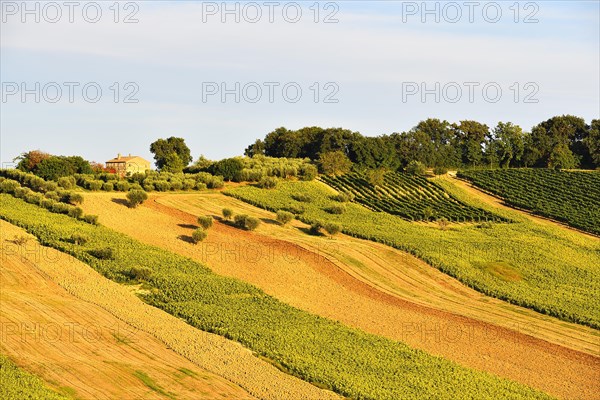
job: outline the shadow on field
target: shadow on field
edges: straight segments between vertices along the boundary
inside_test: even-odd
[[[194,244],[194,242],[191,236],[187,235],[179,235],[178,238],[179,239],[185,242],[192,244]]]
[[[187,229],[195,229],[198,227],[195,225],[191,224],[179,223],[181,224],[176,224],[180,227]]]
[[[129,203],[127,199],[117,198],[112,198],[111,201],[117,204],[122,205],[128,207],[129,207]]]
[[[278,225],[280,226],[281,224],[275,220],[268,218],[260,218],[261,221],[266,224],[274,225]]]

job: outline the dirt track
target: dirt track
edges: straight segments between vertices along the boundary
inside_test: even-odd
[[[2,329],[1,350],[20,366],[37,375],[53,386],[87,399],[163,399],[167,398],[190,399],[249,399],[257,397],[267,399],[296,398],[301,399],[334,399],[339,397],[286,374],[253,356],[251,352],[235,342],[195,329],[179,319],[144,303],[134,293],[136,287],[126,287],[103,278],[88,266],[65,254],[38,244],[35,239],[19,228],[0,220],[2,251],[0,318]],[[19,246],[9,241],[16,235],[32,238],[25,246]],[[157,385],[153,391],[143,381],[142,372]]]
[[[103,224],[128,234],[142,241],[168,249],[204,262],[219,274],[237,277],[254,284],[283,301],[313,313],[334,319],[368,332],[392,338],[471,367],[524,383],[563,398],[600,398],[600,360],[596,355],[597,331],[569,324],[491,299],[467,288],[415,259],[387,247],[343,236],[334,239],[312,238],[295,228],[282,228],[272,221],[272,214],[218,194],[198,195],[170,195],[148,201],[138,210],[130,210],[113,202],[104,194],[86,195],[85,207],[87,212],[99,214]],[[207,241],[195,246],[185,241],[196,222],[196,216],[202,214],[218,214],[223,206],[233,208],[236,213],[243,212],[262,217],[265,222],[257,232],[248,233],[218,222],[211,228]],[[151,223],[154,229],[142,229]],[[503,324],[488,323],[495,319]],[[516,329],[506,328],[515,323]],[[547,337],[552,343],[538,337]]]

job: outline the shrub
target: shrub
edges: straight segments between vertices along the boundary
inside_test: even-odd
[[[50,208],[50,211],[56,213],[67,214],[69,211],[69,207],[67,204],[59,202],[54,202]]]
[[[175,191],[180,190],[183,188],[183,184],[181,181],[177,180],[172,180],[170,183],[171,187],[170,189]]]
[[[153,183],[144,183],[143,188],[144,191],[148,192],[152,192],[154,190],[154,186]]]
[[[14,235],[12,242],[17,245],[20,246],[27,244],[28,241],[29,243],[30,238],[24,235]]]
[[[332,236],[340,232],[342,229],[341,225],[334,223],[329,222],[331,223],[327,223],[324,225],[324,229]]]
[[[11,194],[15,192],[16,189],[20,187],[20,183],[14,180],[10,179],[6,179],[0,183],[0,191]]]
[[[31,189],[24,187],[17,187],[14,191],[14,196],[18,198],[25,198],[25,196],[31,193]]]
[[[299,175],[303,181],[309,181],[313,180],[317,177],[318,173],[318,171],[317,167],[311,164],[304,164],[300,167],[299,171]]]
[[[273,177],[263,177],[258,183],[258,187],[265,189],[274,189],[277,185],[278,181],[277,178]]]
[[[222,213],[223,217],[227,220],[229,220],[232,218],[233,214],[233,210],[232,210],[228,208],[224,208],[222,209]]]
[[[94,257],[101,260],[113,260],[114,258],[114,253],[113,249],[109,247],[107,247],[103,248],[90,250],[87,252]]]
[[[236,226],[243,229],[250,230],[254,230],[260,225],[260,221],[258,218],[252,217],[249,216],[244,214],[239,214],[241,215],[236,215],[234,218],[234,222]]]
[[[59,186],[65,189],[72,189],[76,184],[75,178],[72,176],[66,176],[58,179],[58,186]]]
[[[207,184],[206,184],[203,182],[196,182],[195,186],[194,187],[195,190],[203,190],[207,189]]]
[[[44,183],[41,189],[45,192],[57,191],[56,190],[58,189],[58,186],[56,182],[50,181],[48,181]]]
[[[129,190],[129,184],[127,181],[123,180],[119,181],[118,181],[115,186],[116,186],[116,190],[124,192]]]
[[[192,241],[197,244],[198,243],[206,239],[207,235],[207,233],[204,229],[200,228],[197,228],[192,234]]]
[[[284,225],[288,224],[290,222],[294,219],[294,215],[290,212],[282,210],[278,210],[276,216],[277,214],[277,221]]]
[[[305,208],[301,206],[293,206],[293,205],[285,208],[285,210],[297,215],[303,214],[305,212]]]
[[[39,205],[44,208],[49,210],[55,202],[54,200],[46,198],[45,198],[41,200]]]
[[[214,175],[222,176],[224,180],[229,181],[238,181],[241,175],[241,171],[243,170],[244,166],[243,162],[238,158],[227,158],[229,159],[224,159],[212,164],[210,168],[211,170],[210,172]]]
[[[310,195],[306,194],[295,194],[291,196],[293,197],[292,198],[297,201],[302,202],[308,203],[312,202],[312,198]]]
[[[137,267],[132,267],[129,274],[131,278],[132,278],[139,281],[147,281],[151,278],[153,274],[153,270],[151,268],[142,266],[135,266]]]
[[[216,176],[214,177],[210,177],[212,178],[205,182],[207,188],[212,189],[218,189],[223,187],[224,185],[224,180],[222,177]]]
[[[105,182],[107,183],[102,184],[102,190],[108,192],[113,191],[114,187],[113,183],[109,182]]]
[[[129,207],[134,208],[141,204],[146,200],[147,200],[148,196],[146,192],[142,190],[130,190],[127,194],[126,196],[128,200],[129,206]]]
[[[78,233],[73,233],[75,234],[72,234],[69,240],[72,243],[76,245],[82,245],[86,244],[89,240],[90,239],[86,236]]]
[[[70,192],[68,195],[67,201],[72,204],[75,205],[82,204],[84,199],[83,200],[83,196],[80,193]]]
[[[312,235],[319,235],[320,233],[320,231],[323,226],[323,225],[321,222],[317,221],[313,223],[312,223],[309,229],[309,233]]]
[[[79,219],[83,216],[84,212],[82,208],[78,207],[73,207],[68,210],[68,215],[71,217]]]
[[[164,180],[161,180],[154,182],[154,186],[157,191],[169,191],[171,186],[170,183]]]
[[[434,175],[443,175],[447,173],[448,171],[449,170],[445,167],[441,166],[435,166],[433,170]]]
[[[32,204],[40,205],[40,204],[43,199],[44,198],[42,194],[38,193],[30,193],[25,196],[25,201]]]
[[[60,197],[58,193],[54,191],[50,191],[50,192],[45,193],[45,198],[50,199],[55,201],[59,201],[60,199]]]
[[[414,160],[413,160],[406,166],[405,171],[410,174],[415,175],[425,175],[426,171],[426,168],[424,164],[418,161]]]
[[[102,181],[98,180],[87,181],[87,189],[88,189],[92,191],[97,191],[101,190],[103,183]]]
[[[197,222],[198,220],[198,224],[205,230],[210,228],[213,224],[213,218],[210,216],[199,216]]]
[[[98,223],[98,216],[96,215],[86,215],[81,219],[87,223],[94,225],[97,225]]]
[[[326,208],[325,211],[331,214],[342,214],[344,213],[346,209],[345,206],[341,205],[333,205],[333,206]]]
[[[350,192],[341,192],[337,194],[333,196],[332,195],[332,199],[339,202],[349,202],[353,200],[354,200],[354,194],[353,194]]]
[[[188,178],[186,180],[185,178],[182,184],[182,189],[184,190],[188,190],[193,189],[196,183],[195,183],[194,179]]]

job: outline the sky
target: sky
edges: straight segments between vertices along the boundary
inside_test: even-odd
[[[527,129],[555,115],[574,114],[589,121],[600,117],[600,1],[401,2],[397,1],[274,2],[114,1],[78,2],[1,1],[0,78],[2,85],[0,117],[0,162],[6,168],[19,153],[34,149],[62,155],[80,155],[89,160],[104,162],[119,153],[139,155],[152,161],[149,145],[158,138],[184,137],[195,159],[202,154],[212,160],[242,154],[247,146],[281,125],[294,130],[306,126],[341,127],[370,136],[406,131],[425,118],[439,118],[454,122],[471,118],[493,127],[500,121],[510,121]]]

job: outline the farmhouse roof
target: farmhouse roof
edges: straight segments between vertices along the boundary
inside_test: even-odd
[[[128,155],[130,156],[121,156],[119,153],[117,157],[110,160],[106,161],[106,163],[114,163],[118,162],[119,163],[124,162],[122,163],[136,159],[140,159],[146,161],[148,161],[138,156],[131,156],[131,154]]]

